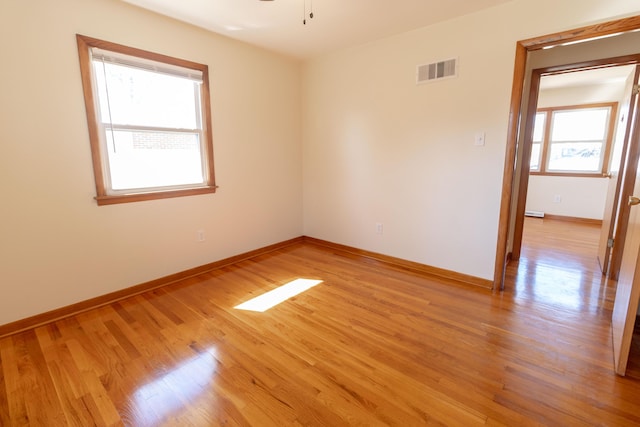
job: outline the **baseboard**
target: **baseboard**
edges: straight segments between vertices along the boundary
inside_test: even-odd
[[[601,220],[589,218],[585,218],[566,216],[549,214],[545,214],[543,219],[550,220],[566,221],[571,222],[593,225],[602,226],[603,221]]]
[[[402,259],[356,248],[323,240],[305,236],[304,241],[310,243],[340,251],[372,259],[397,267],[440,279],[445,279],[459,283],[476,286],[489,289],[493,289],[493,281],[472,276],[415,262]]]
[[[289,246],[302,242],[303,236],[292,239],[234,256],[150,281],[63,307],[3,325],[0,325],[0,338],[33,328],[93,309],[148,291],[162,287],[181,280],[230,265]]]
[[[136,295],[171,284],[184,279],[208,272],[293,245],[304,242],[330,248],[334,250],[352,254],[376,260],[395,267],[446,280],[491,289],[493,285],[492,281],[456,272],[430,266],[402,259],[305,236],[295,238],[197,267],[127,288],[93,298],[23,319],[0,326],[0,338],[8,336],[106,305]]]

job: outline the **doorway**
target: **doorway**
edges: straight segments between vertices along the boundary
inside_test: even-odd
[[[531,104],[536,100],[531,114],[536,114],[532,134],[524,136],[529,144],[530,157],[526,191],[518,195],[527,202],[520,206],[517,229],[523,230],[518,237],[517,256],[509,274],[507,283],[517,292],[525,292],[545,304],[596,310],[606,292],[610,292],[602,275],[598,260],[598,247],[610,182],[617,179],[626,138],[629,99],[635,71],[635,64],[618,66],[543,75],[542,70],[534,70],[534,74],[541,74],[539,82],[532,84]],[[618,189],[615,184],[611,191]]]
[[[608,273],[610,259],[618,260],[620,255],[610,257],[621,245],[612,248],[617,224],[619,192],[623,176],[631,123],[628,119],[634,112],[631,103],[636,67],[627,57],[595,62],[592,69],[585,69],[585,63],[576,71],[566,66],[562,73],[545,74],[546,69],[534,69],[529,97],[531,107],[523,137],[523,159],[528,156],[528,164],[522,164],[516,213],[512,259],[517,260],[521,251],[524,216],[552,217],[557,219],[602,225],[597,256],[602,274]],[[614,266],[614,274],[620,266]]]
[[[609,230],[603,233],[599,230],[609,227],[610,221],[603,221],[604,216],[615,216],[610,199],[617,198],[620,163],[627,146],[627,121],[632,88],[635,74],[635,65],[623,65],[560,73],[542,75],[538,83],[531,86],[538,91],[529,97],[538,101],[532,112],[535,116],[532,134],[525,135],[530,155],[528,176],[521,178],[528,186],[519,196],[527,203],[518,203],[516,230],[522,234],[517,235],[513,261],[522,260],[516,266],[516,272],[511,272],[508,285],[545,296],[546,303],[553,303],[553,297],[564,304],[575,305],[587,304],[580,299],[599,300],[593,297],[605,291],[598,288],[607,284],[601,275],[606,267],[598,250],[602,235],[609,236]],[[552,285],[540,279],[540,274],[556,282]],[[608,261],[609,250],[606,236],[604,242]]]
[[[638,36],[635,30],[640,29],[640,17],[633,17],[603,24],[518,42],[516,49],[516,61],[504,172],[494,279],[494,289],[504,289],[508,256],[518,257],[521,243],[522,228],[517,231],[518,221],[523,224],[519,211],[523,215],[529,176],[528,170],[532,143],[525,138],[533,134],[538,88],[541,76],[578,70],[640,63],[640,57],[637,53],[638,41],[629,43],[629,37]],[[640,279],[634,272],[634,261],[640,263],[637,247],[640,228],[640,216],[633,214],[633,237],[628,244],[623,244],[625,256],[620,281],[625,292],[616,291],[614,314],[612,323],[614,334],[614,349],[617,372],[623,376],[633,323],[638,305],[638,297],[640,290]],[[631,172],[624,177],[617,200],[626,200],[628,191],[640,188],[636,179],[640,174],[637,162],[640,152],[637,146],[638,126],[634,125],[633,140],[636,147],[630,146],[624,163]],[[538,55],[547,64],[535,67],[533,57],[547,47],[553,47],[551,55]],[[628,220],[618,220],[618,231],[632,221]],[[637,107],[630,120],[637,124],[638,112]],[[629,211],[625,203],[619,202],[620,212]],[[626,228],[616,235],[626,237]],[[609,55],[615,55],[615,61],[608,60]],[[640,204],[640,199],[636,199],[632,204]],[[573,50],[575,41],[579,43]],[[634,106],[638,97],[634,96]],[[602,42],[609,46],[603,48]],[[630,160],[636,163],[629,165]],[[632,245],[635,250],[629,250]]]
[[[529,97],[530,93],[537,93],[537,87],[530,91],[531,84],[539,84],[540,73],[535,80],[534,69],[543,69],[546,74],[562,73],[567,71],[580,69],[580,65],[590,68],[601,66],[607,66],[608,62],[598,58],[598,52],[606,52],[599,54],[601,58],[607,57],[606,53],[618,55],[622,61],[625,55],[631,57],[636,53],[640,38],[640,33],[632,31],[640,29],[640,17],[633,17],[600,25],[518,42],[516,46],[516,55],[508,131],[508,137],[504,171],[494,274],[494,290],[504,290],[505,267],[512,255],[518,256],[519,244],[517,240],[522,230],[516,230],[518,216],[516,211],[524,212],[526,199],[518,197],[527,187],[528,174],[522,174],[522,165],[530,162],[530,154],[523,150],[526,146],[522,139],[526,127],[533,128],[534,115],[528,115],[527,111],[534,111],[538,101]],[[635,37],[635,42],[629,41],[627,37]],[[616,36],[603,39],[607,35]],[[561,65],[570,62],[574,65]],[[574,45],[578,41],[586,42]]]

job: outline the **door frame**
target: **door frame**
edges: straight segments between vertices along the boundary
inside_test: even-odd
[[[522,117],[522,103],[525,87],[527,59],[529,52],[570,42],[585,41],[596,38],[640,29],[640,15],[617,20],[534,38],[518,41],[516,45],[515,61],[507,136],[505,159],[501,197],[493,286],[493,290],[504,290],[505,276],[507,261],[507,250],[512,211],[512,205],[516,196],[514,181],[517,171],[521,170],[516,163],[518,133],[521,120],[526,119]]]
[[[532,70],[527,113],[522,141],[522,147],[521,162],[519,166],[519,182],[516,205],[516,210],[514,218],[514,228],[511,255],[511,260],[518,260],[521,252],[524,218],[529,180],[529,169],[523,165],[529,165],[532,145],[532,138],[535,121],[535,114],[537,107],[540,81],[542,77],[571,72],[585,71],[602,68],[640,64],[640,54],[606,58],[575,63],[551,66]],[[625,135],[620,170],[617,182],[614,206],[619,199],[620,189],[624,172],[629,135]],[[625,224],[628,219],[628,209],[620,211],[620,215],[626,212],[627,216],[622,216],[619,231],[621,233],[620,244],[615,246],[621,250],[624,245]],[[617,115],[617,108],[612,108],[612,114]],[[612,135],[615,129],[611,128],[607,130]],[[630,166],[635,168],[635,163]],[[635,110],[630,112],[635,114]]]

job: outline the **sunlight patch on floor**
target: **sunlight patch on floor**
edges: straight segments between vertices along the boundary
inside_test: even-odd
[[[323,282],[321,280],[305,279],[299,278],[270,291],[234,307],[236,309],[259,312],[263,312],[295,296],[300,294],[317,285]]]

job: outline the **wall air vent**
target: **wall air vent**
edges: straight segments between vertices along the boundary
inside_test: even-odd
[[[417,84],[430,82],[457,77],[458,72],[457,67],[458,59],[454,58],[417,66]]]

